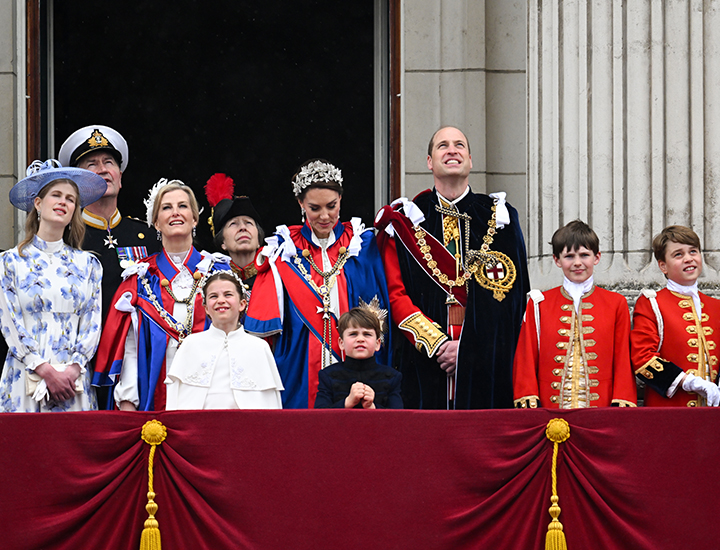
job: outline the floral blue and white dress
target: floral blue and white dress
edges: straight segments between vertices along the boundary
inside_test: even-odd
[[[36,236],[19,255],[17,247],[0,254],[0,288],[0,319],[3,334],[9,347],[0,382],[0,412],[37,412],[97,410],[96,392],[91,385],[90,361],[95,354],[101,331],[101,290],[102,268],[97,258],[89,253],[72,248],[62,241],[46,242]],[[74,397],[64,402],[55,402],[46,397],[37,401],[31,394],[41,397],[32,381],[34,368],[47,361],[58,369],[76,362],[81,368]]]

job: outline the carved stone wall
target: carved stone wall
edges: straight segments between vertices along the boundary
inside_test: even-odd
[[[720,281],[720,213],[718,209],[720,184],[720,2],[716,0],[530,0],[528,7],[528,199],[526,235],[532,285],[544,289],[559,284],[548,243],[555,229],[576,218],[586,220],[599,235],[603,259],[596,270],[596,282],[629,292],[650,284],[663,284],[663,278],[651,254],[651,238],[669,224],[690,225],[699,235],[705,251],[705,266],[700,285],[713,291]]]

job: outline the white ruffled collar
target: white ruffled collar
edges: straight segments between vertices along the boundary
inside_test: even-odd
[[[571,281],[566,277],[564,276],[563,287],[573,300],[575,312],[579,312],[579,306],[582,296],[586,294],[592,290],[594,283],[594,278],[591,274],[589,278],[581,283],[576,283]]]
[[[692,297],[696,312],[699,316],[701,312],[701,303],[699,295],[699,291],[697,281],[691,285],[687,286],[682,285],[672,280],[668,279],[667,282],[667,286],[668,290],[687,296],[691,296]]]

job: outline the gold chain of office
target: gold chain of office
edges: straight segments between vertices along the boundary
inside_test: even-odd
[[[166,280],[161,281],[161,286],[166,289],[175,302],[186,304],[187,308],[185,323],[175,320],[165,309],[152,290],[149,282],[146,277],[141,276],[140,280],[147,294],[148,298],[164,321],[178,332],[180,344],[192,331],[194,311],[194,303],[198,287],[201,283],[202,279],[202,275],[197,272],[194,275],[194,283],[189,296],[183,300],[178,300],[171,291],[169,284],[165,285],[163,284]],[[200,274],[200,279],[195,276]]]
[[[323,348],[322,359],[322,368],[326,367],[327,360],[325,350],[331,352],[332,348],[331,319],[330,314],[332,310],[331,306],[330,291],[335,284],[338,272],[341,270],[349,257],[346,247],[339,247],[339,256],[337,260],[328,271],[322,271],[314,261],[309,250],[305,248],[302,252],[302,256],[306,258],[312,269],[322,277],[323,281],[323,285],[319,286],[314,282],[312,276],[305,268],[299,255],[295,255],[293,260],[303,278],[307,281],[320,297],[322,301],[323,306],[321,311],[323,315],[323,329],[322,344]]]
[[[442,284],[451,288],[464,285],[474,276],[480,286],[492,291],[496,300],[501,301],[512,287],[516,278],[516,269],[509,257],[502,253],[490,249],[497,231],[496,212],[497,199],[491,208],[492,215],[488,222],[488,229],[485,235],[480,250],[470,250],[470,224],[472,217],[467,214],[436,204],[435,209],[444,216],[454,217],[464,222],[464,242],[466,254],[462,266],[462,273],[457,275],[454,279],[450,278],[437,267],[437,261],[432,257],[431,249],[425,238],[427,234],[425,230],[418,225],[414,226],[415,235],[419,249],[431,273]],[[499,264],[503,265],[505,276],[498,279],[491,279],[487,274],[487,270],[496,268]]]

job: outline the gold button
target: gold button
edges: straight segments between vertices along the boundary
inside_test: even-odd
[[[145,237],[144,233],[138,233],[138,235],[137,235],[139,239],[144,239]]]

